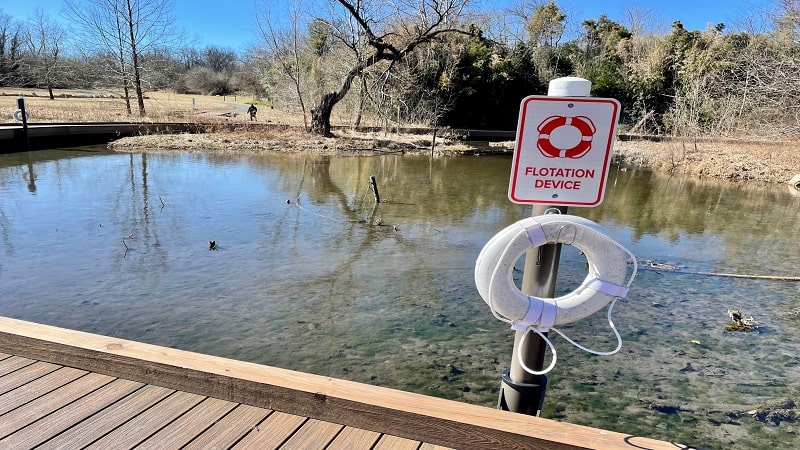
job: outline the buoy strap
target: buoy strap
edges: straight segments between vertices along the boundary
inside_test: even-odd
[[[587,288],[603,293],[612,297],[625,298],[630,287],[617,285],[613,283],[597,278],[593,278],[584,281],[581,286]]]
[[[541,331],[545,332],[552,328],[555,322],[557,313],[557,306],[554,299],[550,298],[542,298],[534,296],[528,296],[529,302],[529,307],[526,313],[521,319],[511,322],[511,328],[517,331],[523,331],[533,326]],[[628,286],[621,286],[597,278],[593,278],[582,282],[581,288],[588,288],[616,298],[625,298],[629,290]]]
[[[579,229],[587,229],[584,225],[566,222],[562,223],[558,231],[558,235],[553,239],[548,239],[543,226],[534,216],[517,222],[518,225],[524,229],[530,242],[532,247],[539,247],[548,244],[564,243],[570,245],[574,243]],[[566,236],[562,236],[562,232],[568,228],[572,234]]]
[[[524,219],[517,223],[524,228],[533,247],[538,247],[547,244],[548,240],[541,223],[535,220],[533,217]]]
[[[524,331],[533,326],[543,332],[547,332],[555,323],[557,315],[557,307],[553,299],[529,296],[530,301],[530,305],[524,317],[521,319],[511,322],[511,328],[517,331]]]

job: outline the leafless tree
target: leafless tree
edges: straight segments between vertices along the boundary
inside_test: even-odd
[[[126,99],[129,103],[129,91],[131,87],[135,90],[139,115],[146,116],[143,87],[143,72],[140,59],[149,47],[165,45],[174,36],[172,26],[174,22],[171,0],[65,0],[69,15],[81,26],[87,38],[86,42],[95,42],[102,50],[116,54],[117,68]],[[127,112],[131,113],[130,103]]]
[[[28,71],[34,78],[34,82],[47,88],[50,99],[54,100],[53,85],[60,73],[59,66],[62,55],[62,47],[66,39],[66,32],[64,28],[46,15],[42,9],[36,8],[33,17],[29,19],[24,41],[27,52]]]
[[[302,114],[305,129],[308,129],[306,106],[306,94],[304,90],[304,85],[310,69],[308,59],[303,57],[307,52],[303,40],[303,33],[301,29],[303,23],[300,13],[303,6],[299,0],[294,0],[291,5],[287,16],[281,20],[274,17],[275,11],[270,5],[262,8],[257,17],[257,23],[264,47],[265,52],[255,52],[262,56],[265,64],[274,68],[278,72],[279,76],[290,83],[297,103]]]
[[[390,2],[363,0],[335,0],[334,4],[339,7],[340,16],[332,18],[329,23],[336,39],[358,48],[351,65],[341,79],[337,88],[322,95],[312,113],[311,132],[330,136],[331,125],[330,120],[333,109],[347,94],[352,86],[352,82],[368,69],[382,62],[387,62],[387,70],[419,46],[426,44],[446,33],[465,33],[457,19],[461,16],[470,0],[402,0]]]
[[[10,16],[0,11],[0,86],[15,84],[19,82],[18,73],[21,55],[21,32],[20,25]]]

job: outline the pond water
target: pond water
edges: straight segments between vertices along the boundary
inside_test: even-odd
[[[426,158],[391,155],[348,157],[289,155],[116,154],[97,147],[0,155],[0,315],[492,406],[497,402],[500,374],[509,364],[514,333],[494,318],[474,287],[473,266],[482,247],[499,229],[530,215],[530,207],[511,204],[506,197],[511,159],[498,157]],[[682,270],[641,270],[627,298],[616,306],[613,316],[625,343],[619,354],[606,357],[588,355],[556,337],[558,363],[550,375],[543,417],[689,444],[701,448],[785,448],[795,443],[800,426],[776,408],[764,422],[746,413],[767,402],[791,410],[786,401],[800,401],[800,282],[705,275],[700,273],[799,276],[800,200],[783,186],[751,187],[614,169],[601,207],[569,211],[600,222],[645,265],[650,261],[672,265]],[[570,337],[597,349],[613,348],[613,337],[601,312],[587,320],[562,328]],[[573,289],[585,275],[585,259],[572,247],[564,246],[559,274],[559,295]],[[758,332],[727,332],[728,309],[738,309],[759,322]],[[367,183],[374,174],[383,202],[376,206]]]

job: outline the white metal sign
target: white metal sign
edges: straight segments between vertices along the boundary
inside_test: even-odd
[[[509,190],[509,199],[515,203],[544,204],[558,206],[598,206],[603,199],[620,109],[618,100],[605,98],[530,96],[523,99],[521,104]]]

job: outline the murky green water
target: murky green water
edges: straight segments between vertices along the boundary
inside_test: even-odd
[[[530,207],[510,204],[506,198],[510,158],[318,157],[276,155],[252,157],[235,156],[112,154],[96,149],[0,155],[0,314],[33,321],[488,405],[496,403],[500,372],[509,364],[513,334],[493,317],[474,289],[472,268],[479,250],[498,230],[530,214]],[[614,170],[602,206],[569,211],[600,222],[641,259],[678,264],[688,273],[642,270],[627,299],[616,307],[614,320],[625,338],[622,352],[609,358],[587,355],[556,338],[559,361],[551,375],[543,416],[708,448],[785,448],[796,442],[797,422],[761,423],[745,413],[763,402],[800,398],[800,283],[697,275],[701,272],[799,276],[800,198],[791,195],[785,186],[757,189]],[[584,322],[563,328],[574,338],[595,348],[614,347],[602,313]],[[560,291],[571,290],[585,275],[582,256],[565,246],[559,278]],[[759,322],[759,333],[726,333],[727,309],[739,309]],[[384,202],[375,207],[367,179],[375,174]],[[209,240],[217,241],[218,251],[209,251]]]

